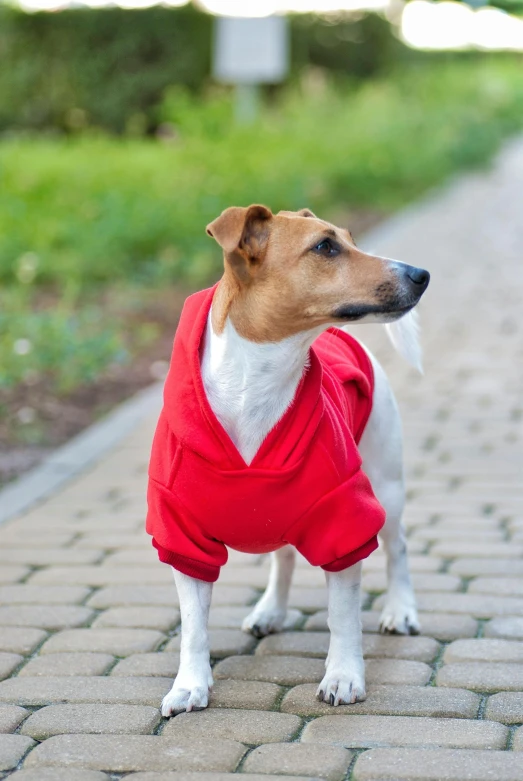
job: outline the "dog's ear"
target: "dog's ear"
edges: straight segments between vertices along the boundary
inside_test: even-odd
[[[273,216],[271,210],[262,205],[253,205],[248,207],[231,207],[223,211],[221,215],[206,227],[207,234],[215,239],[224,251],[225,258],[240,281],[249,282],[263,258],[266,250],[270,232],[270,222]]]
[[[303,209],[296,211],[281,210],[278,214],[283,216],[294,217],[298,216],[301,217],[317,218],[315,214],[311,210],[307,208],[303,208]]]

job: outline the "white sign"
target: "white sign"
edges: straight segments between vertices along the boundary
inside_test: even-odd
[[[229,84],[256,84],[281,82],[287,74],[288,62],[287,19],[283,16],[271,16],[263,18],[246,18],[220,17],[216,18],[213,71],[216,80]]]

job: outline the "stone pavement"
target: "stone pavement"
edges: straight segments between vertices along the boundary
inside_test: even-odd
[[[395,220],[371,238],[374,250],[428,267],[434,277],[421,310],[427,374],[421,379],[394,354],[377,326],[359,330],[387,367],[400,401],[405,428],[409,500],[406,521],[422,624],[420,637],[382,637],[376,633],[385,584],[383,555],[379,551],[365,563],[363,620],[369,698],[364,703],[333,709],[313,698],[327,647],[324,575],[300,562],[292,591],[295,630],[258,641],[240,632],[240,623],[266,582],[268,561],[234,552],[215,589],[210,622],[216,686],[209,710],[162,720],[157,708],[177,669],[179,644],[177,598],[169,569],[158,563],[143,530],[147,457],[156,411],[101,462],[31,512],[0,527],[0,680],[0,775],[23,781],[99,781],[123,777],[138,781],[226,781],[234,771],[253,781],[284,775],[340,781],[523,781],[523,332],[520,324],[523,287],[523,142],[512,143],[489,172],[468,176]]]

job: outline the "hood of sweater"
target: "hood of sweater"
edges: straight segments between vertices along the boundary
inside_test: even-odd
[[[184,307],[174,341],[171,363],[164,390],[164,412],[172,432],[181,444],[221,470],[287,470],[302,458],[314,437],[323,413],[323,401],[321,393],[323,368],[314,350],[310,350],[310,362],[303,375],[292,403],[278,422],[268,434],[250,465],[247,464],[212,410],[204,388],[200,367],[201,345],[216,286],[188,297]]]

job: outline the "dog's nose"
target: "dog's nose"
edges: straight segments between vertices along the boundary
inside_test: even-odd
[[[424,269],[416,267],[409,266],[407,271],[407,275],[412,282],[418,287],[424,290],[426,289],[428,285],[430,280],[430,276],[429,272]]]

